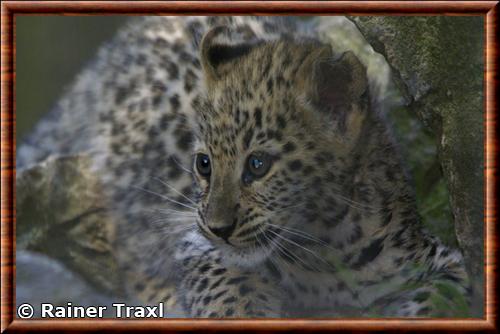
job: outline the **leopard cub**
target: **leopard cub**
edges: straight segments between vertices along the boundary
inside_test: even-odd
[[[291,18],[213,17],[204,18],[156,17],[135,19],[99,52],[95,62],[80,75],[49,118],[43,121],[18,151],[18,166],[38,160],[49,154],[85,153],[92,158],[94,168],[111,200],[117,222],[110,237],[127,281],[130,295],[146,304],[162,301],[188,317],[415,316],[453,316],[458,306],[466,305],[470,291],[460,252],[449,249],[422,230],[410,182],[387,126],[373,105],[365,67],[352,52],[338,54],[319,40],[313,28]]]

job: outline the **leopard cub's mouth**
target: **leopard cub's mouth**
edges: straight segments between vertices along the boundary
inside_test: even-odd
[[[259,232],[263,229],[257,229],[251,233],[241,233],[242,231],[238,229],[235,230],[232,235],[225,238],[215,235],[207,226],[204,219],[201,217],[195,221],[202,236],[220,251],[222,257],[226,264],[246,267],[253,266],[262,262],[265,261],[273,250],[273,244],[270,238],[264,235],[264,232]]]

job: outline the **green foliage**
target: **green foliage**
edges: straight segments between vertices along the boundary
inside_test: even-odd
[[[438,293],[431,296],[431,302],[433,303],[436,310],[436,316],[449,316],[450,313],[458,317],[466,317],[470,315],[470,311],[467,302],[462,294],[451,283],[442,281],[437,281],[434,285]]]
[[[408,110],[404,108],[396,108],[390,112],[389,116],[394,125],[395,134],[401,146],[402,153],[405,158],[410,173],[414,182],[417,199],[417,206],[425,227],[429,230],[431,234],[438,236],[445,244],[456,247],[457,243],[453,223],[453,218],[449,201],[449,194],[446,183],[443,177],[439,162],[436,137],[427,130],[420,120]]]

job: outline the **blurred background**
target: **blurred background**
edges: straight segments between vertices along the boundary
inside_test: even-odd
[[[91,59],[100,45],[111,38],[119,27],[126,21],[127,17],[123,16],[26,16],[18,15],[15,20],[16,70],[16,140],[18,144],[23,137],[43,114],[47,113],[61,95],[66,85],[70,84],[81,69]]]

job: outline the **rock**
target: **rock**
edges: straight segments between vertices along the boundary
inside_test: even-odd
[[[395,83],[403,95],[409,112],[415,113],[420,119],[436,136],[438,143],[440,165],[450,193],[450,200],[458,243],[463,251],[467,267],[474,289],[474,299],[472,309],[476,311],[475,316],[483,316],[484,286],[484,242],[483,238],[484,226],[484,189],[483,185],[484,151],[484,111],[483,80],[484,58],[483,54],[484,18],[477,16],[414,16],[410,17],[394,16],[359,16],[350,18],[356,25],[376,52],[382,54],[391,66]]]
[[[112,219],[105,209],[106,198],[102,195],[97,179],[90,171],[90,161],[84,156],[73,156],[59,157],[53,156],[38,164],[22,170],[17,170],[16,183],[17,220],[16,231],[16,239],[17,249],[40,253],[59,261],[70,270],[75,272],[99,291],[118,296],[123,295],[123,288],[117,262],[112,253],[108,235],[108,225]]]
[[[46,256],[40,254],[27,251],[18,251],[16,254],[16,300],[17,306],[27,302],[34,307],[34,317],[41,317],[40,303],[49,303],[55,306],[66,306],[69,301],[76,306],[106,306],[108,311],[103,314],[106,317],[112,317],[111,308],[111,304],[119,301],[103,294],[95,290],[86,282],[58,262]]]

